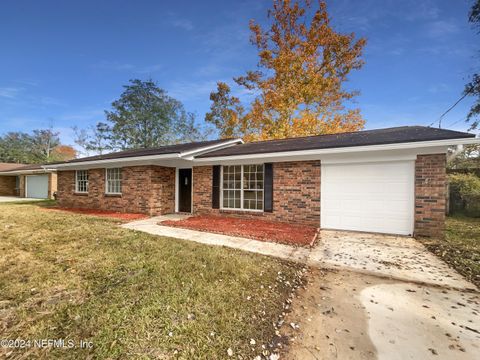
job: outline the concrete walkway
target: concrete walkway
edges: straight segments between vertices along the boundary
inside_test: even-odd
[[[30,198],[26,198],[10,196],[0,196],[0,203],[20,202],[42,201],[47,199]]]
[[[400,280],[453,288],[463,290],[468,289],[477,290],[475,286],[466,280],[448,265],[424,248],[422,244],[411,238],[407,237],[323,230],[320,234],[320,242],[313,248],[303,248],[237,237],[158,225],[162,220],[179,220],[188,216],[174,214],[135,221],[121,225],[125,228],[146,232],[155,235],[177,238],[201,243],[209,245],[223,246],[304,263],[320,268],[330,268],[343,269]]]
[[[223,246],[275,257],[298,262],[306,262],[311,250],[304,248],[298,248],[291,246],[238,237],[192,230],[158,225],[159,222],[166,220],[179,220],[188,217],[188,215],[173,214],[173,215],[158,216],[147,219],[130,222],[122,225],[122,227],[161,236],[170,237],[187,240],[209,245]]]

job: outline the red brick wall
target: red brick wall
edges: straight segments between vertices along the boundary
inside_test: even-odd
[[[159,215],[174,212],[175,194],[175,168],[151,166],[122,167],[122,195],[111,195],[105,194],[105,169],[101,168],[95,169],[89,169],[89,189],[88,194],[75,194],[75,171],[58,171],[58,186],[57,195],[59,206],[66,207],[88,208],[123,212],[142,213],[153,215]]]
[[[271,220],[319,226],[320,222],[320,161],[301,161],[297,162],[273,163],[273,213],[230,210],[224,210],[212,209],[212,166],[193,167],[193,205],[194,213],[220,213],[233,216],[242,217],[260,217]]]
[[[204,213],[209,213],[215,211],[212,207],[212,188],[213,166],[194,166],[192,170],[192,184],[193,188],[192,193],[192,204],[193,212],[201,214]]]
[[[444,237],[445,227],[446,197],[447,195],[446,188],[447,181],[446,170],[446,154],[435,154],[433,155],[418,155],[416,160],[415,169],[415,236]]]
[[[0,176],[0,196],[16,196],[16,189],[15,191],[16,183],[16,176]]]

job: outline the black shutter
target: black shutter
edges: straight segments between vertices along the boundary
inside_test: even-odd
[[[264,211],[267,212],[273,212],[273,164],[271,163],[265,163],[264,166]]]
[[[215,209],[219,209],[220,207],[220,178],[221,174],[220,167],[219,165],[214,165],[216,166],[213,166],[212,189],[212,208]]]

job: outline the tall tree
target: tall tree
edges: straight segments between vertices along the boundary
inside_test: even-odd
[[[36,162],[35,156],[32,151],[32,139],[30,135],[26,133],[20,132],[10,132],[0,137],[0,162],[19,163],[31,163]]]
[[[72,146],[66,145],[58,145],[52,149],[50,156],[50,161],[65,161],[70,160],[76,158],[77,154],[77,152]]]
[[[480,145],[474,144],[472,145],[466,145],[458,149],[452,150],[448,157],[447,167],[453,169],[480,169]]]
[[[465,89],[464,94],[476,97],[476,99],[469,112],[467,116],[467,121],[470,122],[471,130],[478,128],[480,121],[480,73],[474,73],[471,81],[467,84]],[[480,35],[480,0],[476,0],[476,1],[473,5],[469,14],[469,20],[477,29],[477,31]]]
[[[212,103],[210,110],[205,117],[206,122],[213,124],[219,131],[221,138],[228,138],[237,137],[241,136],[243,131],[241,118],[244,116],[244,109],[238,97],[232,96],[230,87],[225,82],[217,82],[217,92],[212,92],[210,95],[210,99]]]
[[[99,122],[95,126],[91,126],[86,129],[80,129],[76,126],[72,127],[75,135],[74,142],[81,148],[84,155],[90,155],[90,152],[94,152],[96,154],[102,154],[106,151],[113,149],[110,143],[111,137],[111,131],[109,126],[103,122]]]
[[[251,104],[247,112],[243,114],[238,99],[232,96],[229,87],[219,82],[216,92],[211,93],[211,110],[206,116],[206,121],[215,125],[223,136],[237,130],[246,140],[271,139],[359,130],[365,125],[358,109],[346,108],[345,103],[354,98],[357,92],[344,89],[343,85],[351,71],[362,67],[363,63],[361,56],[366,40],[362,38],[356,40],[354,34],[342,34],[334,30],[329,19],[325,2],[319,1],[311,19],[307,19],[307,13],[312,7],[311,0],[273,0],[273,8],[267,13],[272,22],[269,30],[265,30],[252,20],[250,24],[251,41],[258,49],[259,62],[256,71],[248,71],[246,75],[234,78],[235,83],[257,95]]]
[[[30,134],[22,132],[10,132],[0,137],[0,162],[25,163],[44,163],[61,160],[67,160],[75,157],[75,150],[69,146],[60,144],[59,134],[51,129],[41,129],[35,130]]]
[[[118,149],[141,148],[150,148],[179,142],[188,139],[199,139],[201,135],[194,123],[194,116],[186,111],[181,102],[167,95],[166,91],[160,88],[151,80],[143,81],[135,79],[125,86],[120,98],[112,103],[112,111],[105,111],[108,124],[98,123],[97,130],[106,131],[104,137],[112,148]]]
[[[33,130],[32,138],[32,151],[35,155],[39,162],[46,162],[51,161],[51,153],[54,148],[60,144],[59,133],[53,131],[51,128],[49,129]]]

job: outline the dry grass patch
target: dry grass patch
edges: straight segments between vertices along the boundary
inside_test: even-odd
[[[202,245],[169,238],[158,237],[117,227],[116,220],[58,212],[46,212],[34,204],[3,204],[0,208],[0,337],[10,339],[60,339],[79,341],[83,339],[94,342],[93,350],[79,349],[0,349],[0,353],[10,353],[10,357],[71,358],[197,358],[213,359],[227,357],[227,349],[232,348],[235,357],[252,358],[261,353],[263,345],[267,345],[275,335],[272,323],[276,322],[293,287],[301,278],[300,266],[271,258],[229,249]],[[250,345],[250,339],[255,339],[255,345]]]

